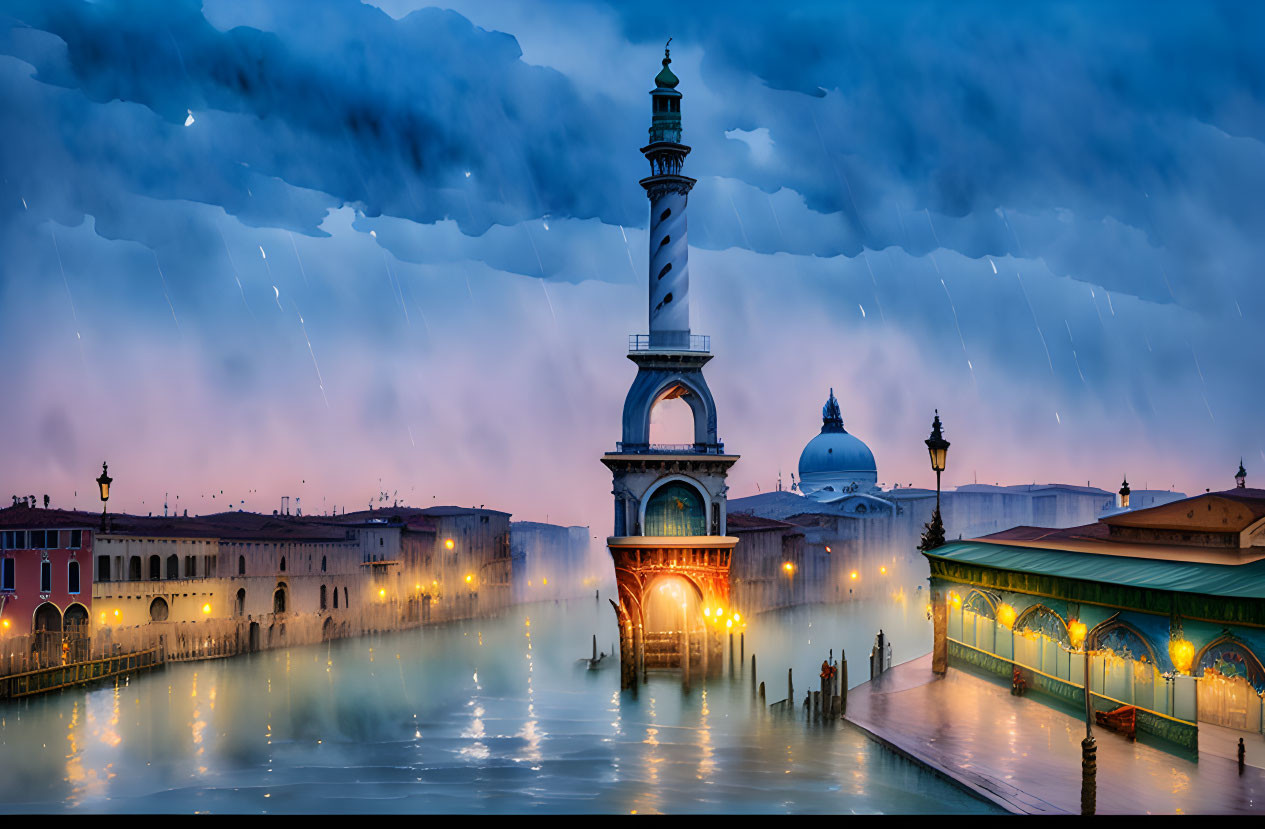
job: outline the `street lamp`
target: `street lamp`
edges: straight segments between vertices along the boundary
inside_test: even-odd
[[[928,450],[932,468],[936,475],[936,506],[930,523],[926,525],[920,549],[926,551],[943,545],[945,541],[943,524],[940,509],[941,476],[947,465],[947,453],[950,443],[942,436],[942,426],[937,409],[933,420],[931,435],[925,442]]]
[[[1091,648],[1087,636],[1087,626],[1078,619],[1071,623],[1068,628],[1073,647],[1080,647],[1084,658],[1084,688],[1086,727],[1086,736],[1082,742],[1082,777],[1081,800],[1082,814],[1087,815],[1096,813],[1096,743],[1093,733],[1093,710],[1091,686]]]
[[[108,464],[104,461],[102,475],[95,480],[99,487],[100,496],[103,506],[101,529],[104,532],[106,528],[106,505],[108,501],[110,486],[113,480],[108,474]]]

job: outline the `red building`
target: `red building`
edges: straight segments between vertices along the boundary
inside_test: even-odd
[[[28,634],[39,631],[51,632],[80,627],[85,632],[90,620],[92,592],[92,545],[95,527],[94,518],[83,512],[33,508],[20,505],[0,510],[0,635]]]

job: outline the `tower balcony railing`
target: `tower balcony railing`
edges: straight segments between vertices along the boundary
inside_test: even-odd
[[[710,353],[710,336],[693,334],[685,331],[673,331],[669,332],[657,332],[649,334],[629,334],[628,352],[636,352],[658,350],[669,351]]]
[[[712,444],[687,443],[679,444],[633,443],[617,442],[617,453],[622,454],[689,454],[712,455],[725,455],[723,440]]]

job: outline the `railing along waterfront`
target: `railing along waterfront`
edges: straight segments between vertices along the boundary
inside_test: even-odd
[[[153,648],[144,651],[120,654],[83,662],[74,662],[0,677],[0,699],[14,699],[66,688],[145,669],[160,665],[162,661],[159,649]]]

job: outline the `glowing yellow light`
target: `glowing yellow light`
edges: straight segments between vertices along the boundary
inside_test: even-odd
[[[113,612],[114,617],[117,619],[120,615],[120,611],[116,608]]]
[[[794,571],[794,565],[788,561],[783,563],[783,568],[788,574]]]
[[[1172,639],[1169,644],[1169,651],[1174,666],[1181,674],[1189,673],[1194,657],[1194,645],[1186,639]]]
[[[469,584],[470,583],[472,583],[473,579],[473,575],[468,573],[465,577],[465,582]]]
[[[853,571],[850,573],[850,577],[853,581],[854,580],[858,579],[859,575],[857,571]]]
[[[547,586],[547,578],[543,577],[542,578],[542,585]]]
[[[1008,629],[1012,628],[1016,618],[1016,612],[1014,608],[1008,604],[1003,603],[998,606],[996,611],[997,621],[1004,627]]]
[[[730,619],[726,621],[726,625],[729,629],[733,627],[733,621],[734,620]]]
[[[884,575],[887,573],[887,569],[885,566],[881,566],[880,569],[880,573]]]
[[[4,619],[0,623],[6,631],[10,626],[10,622],[8,619]]]
[[[831,553],[832,551],[830,546],[828,544],[826,547],[825,545],[825,550],[827,553]]]
[[[1069,637],[1074,648],[1079,648],[1084,641],[1087,633],[1087,626],[1078,619],[1068,622],[1068,629]]]
[[[445,543],[445,548],[449,550],[453,549],[455,545],[453,539],[446,539],[444,543]]]
[[[724,609],[722,608],[717,608],[716,613],[718,617],[722,617],[726,614],[724,614]]]
[[[955,592],[951,592],[949,597],[951,602],[955,608],[960,608],[962,603],[961,596]]]
[[[740,614],[735,612],[733,615],[733,620],[735,621],[739,621],[742,619],[741,618]]]
[[[202,608],[202,612],[209,615],[212,610],[210,603],[205,603]]]
[[[380,588],[378,592],[380,598],[384,598],[386,594],[385,588]]]
[[[711,615],[710,610],[710,608],[704,607],[703,612],[704,617],[708,617]]]

